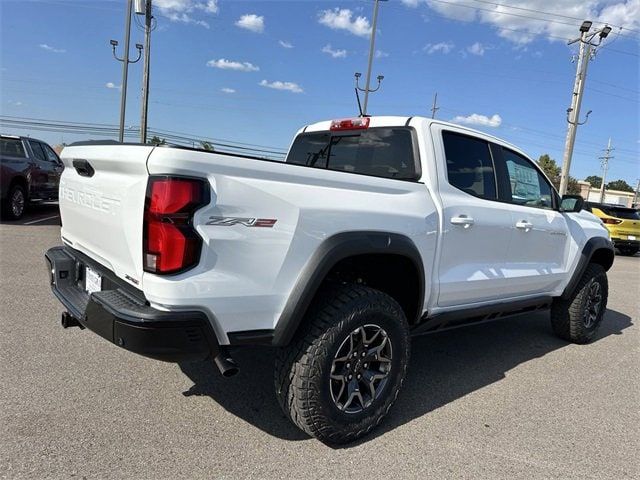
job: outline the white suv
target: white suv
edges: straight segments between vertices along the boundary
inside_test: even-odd
[[[245,348],[262,343],[279,348],[275,370],[276,393],[285,412],[298,427],[327,443],[345,443],[364,435],[380,423],[397,396],[408,366],[411,336],[550,308],[553,331],[570,342],[585,343],[593,339],[607,305],[607,272],[615,256],[606,230],[596,217],[582,209],[581,197],[560,198],[541,170],[519,149],[494,137],[451,124],[418,117],[367,117],[316,123],[298,131],[285,162],[166,146],[77,144],[64,149],[60,196],[63,246],[47,251],[53,292],[66,307],[62,325],[86,327],[125,349],[162,360],[179,361],[213,358],[224,376],[239,371],[229,354],[231,347]]]

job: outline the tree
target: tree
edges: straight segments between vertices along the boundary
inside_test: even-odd
[[[596,188],[600,188],[602,183],[602,177],[596,175],[592,175],[585,178],[585,181],[589,183],[592,187]]]
[[[150,144],[158,146],[159,145],[166,145],[166,140],[164,139],[159,138],[159,137],[154,135],[151,139],[149,139],[147,143]]]
[[[545,154],[540,156],[537,163],[545,173],[556,189],[559,189],[561,173],[561,169],[557,164],[555,160],[551,158],[548,154]],[[580,194],[580,187],[576,179],[570,176],[569,175],[567,185],[567,194],[578,195]]]
[[[202,141],[200,142],[202,149],[212,152],[215,151],[214,146],[209,142],[205,141]]]
[[[634,192],[634,190],[632,186],[628,184],[625,180],[621,179],[620,179],[613,181],[606,184],[606,189],[611,190],[615,190],[629,192]]]

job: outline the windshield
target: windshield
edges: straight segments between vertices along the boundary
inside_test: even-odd
[[[340,132],[323,132],[303,133],[296,138],[285,162],[313,167],[381,177],[408,180],[417,180],[416,157],[414,150],[412,129],[404,127],[382,127],[363,130]]]

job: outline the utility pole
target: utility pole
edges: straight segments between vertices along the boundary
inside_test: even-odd
[[[123,69],[121,91],[120,113],[119,136],[119,142],[123,144],[124,140],[125,119],[126,103],[127,86],[128,76],[128,67],[130,63],[135,63],[140,60],[143,46],[136,43],[136,47],[138,50],[138,58],[134,61],[129,60],[130,35],[133,0],[127,0],[127,5],[125,21],[125,41],[123,58],[119,58],[116,54],[116,48],[119,43],[115,40],[109,40],[113,50],[113,55],[115,59],[123,63]]]
[[[144,0],[144,8],[142,12],[139,8],[135,9],[137,14],[144,14],[145,18],[145,38],[144,49],[143,72],[142,95],[141,119],[140,130],[140,140],[144,145],[147,141],[148,115],[149,86],[150,64],[150,50],[151,42],[152,20],[152,0]]]
[[[609,138],[607,147],[604,151],[606,155],[599,157],[603,170],[602,180],[600,189],[600,193],[599,202],[604,204],[605,192],[605,186],[609,160],[615,157],[611,156],[611,151],[615,149],[611,147],[611,138]]]
[[[437,91],[434,96],[433,105],[431,109],[432,114],[431,118],[434,119],[437,111],[441,108],[437,107]]]
[[[604,38],[610,33],[612,27],[606,26],[589,34],[592,22],[585,19],[580,28],[581,34],[579,38],[569,42],[569,45],[579,41],[580,45],[577,63],[576,73],[571,101],[571,105],[567,110],[567,118],[568,126],[561,175],[559,192],[561,196],[566,193],[576,135],[578,126],[582,125],[586,122],[591,111],[588,112],[584,121],[580,123],[579,119],[580,111],[589,62],[595,52],[595,48],[599,46]],[[593,39],[597,34],[599,39],[597,44],[593,43]]]
[[[639,200],[640,200],[640,179],[638,179],[637,184],[634,195],[633,201],[631,206],[637,208]]]

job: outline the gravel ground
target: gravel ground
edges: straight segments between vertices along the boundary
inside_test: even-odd
[[[610,305],[596,342],[586,346],[568,345],[552,336],[547,315],[538,314],[414,339],[410,372],[399,400],[381,428],[361,442],[335,450],[303,435],[286,420],[275,400],[272,383],[273,352],[265,348],[239,351],[235,356],[242,369],[238,376],[223,380],[211,363],[169,364],[146,359],[117,348],[89,331],[63,330],[58,323],[62,308],[47,287],[43,252],[60,241],[55,212],[45,210],[18,224],[0,224],[0,408],[0,476],[7,478],[381,478],[577,478],[640,478],[640,327],[640,258],[618,257],[610,273]]]

